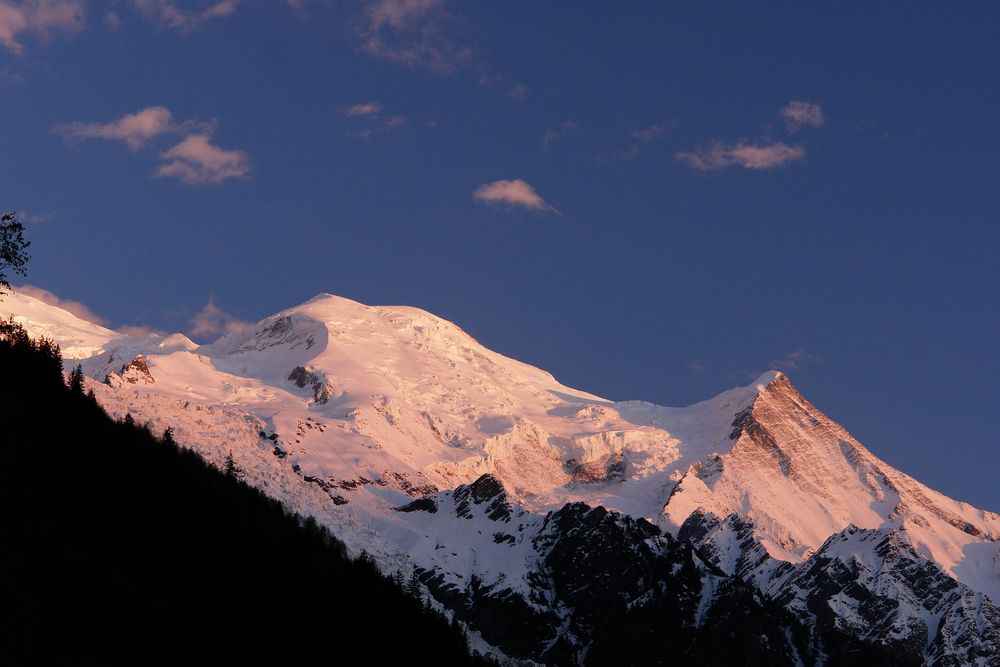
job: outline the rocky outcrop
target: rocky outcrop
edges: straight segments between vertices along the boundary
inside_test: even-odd
[[[472,506],[486,505],[484,512],[488,518],[494,521],[510,522],[512,515],[512,508],[503,486],[499,480],[490,474],[484,474],[471,484],[458,486],[454,491],[453,495],[456,506],[456,512],[459,517],[466,518],[472,518]]]
[[[133,384],[133,385],[140,384],[146,385],[156,383],[149,369],[145,356],[139,353],[130,361],[122,366],[119,372],[115,373],[108,373],[104,379],[104,383],[108,385],[117,387],[124,383]]]
[[[331,398],[335,398],[341,396],[343,392],[337,392],[332,382],[329,381],[322,372],[314,371],[307,371],[302,365],[294,368],[288,376],[288,380],[294,383],[299,388],[311,388],[313,392],[313,398],[312,403],[316,405],[326,404]]]

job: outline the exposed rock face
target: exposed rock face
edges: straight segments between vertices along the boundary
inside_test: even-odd
[[[610,454],[598,460],[577,464],[573,459],[566,463],[574,483],[594,483],[617,482],[623,481],[625,472],[625,461],[623,453]]]
[[[122,383],[134,384],[142,384],[146,385],[156,383],[148,367],[146,359],[144,355],[138,354],[129,362],[123,365],[118,373],[109,373],[104,380],[105,384],[112,386],[118,386]]]
[[[988,599],[960,584],[918,554],[898,536],[850,527],[799,566],[771,559],[752,537],[749,524],[734,516],[724,521],[696,516],[684,528],[684,539],[675,539],[647,521],[575,502],[547,515],[541,523],[494,534],[496,544],[527,543],[533,555],[527,591],[497,584],[487,585],[475,573],[464,587],[447,582],[442,572],[421,570],[420,578],[437,598],[508,655],[554,665],[652,664],[713,665],[746,664],[789,665],[883,664],[888,665],[1000,665],[1000,610]],[[495,481],[487,478],[462,488],[461,501],[488,503],[506,497]],[[728,533],[733,544],[729,554],[718,553],[716,541],[695,548],[689,541]],[[426,497],[398,510],[437,512],[437,504]],[[763,591],[748,580],[765,572],[769,579],[769,590]],[[722,571],[713,561],[726,565],[731,572]]]
[[[828,654],[836,647],[848,652],[866,642],[897,658],[900,664],[1000,664],[1000,610],[987,598],[970,590],[942,572],[939,567],[923,558],[899,533],[880,530],[864,530],[852,526],[829,539],[814,556],[774,580],[771,594],[775,600],[792,611],[810,631],[813,653]]]
[[[672,664],[793,664],[794,638],[805,634],[793,618],[759,596],[739,580],[729,578],[700,559],[690,546],[665,534],[649,522],[577,503],[548,514],[530,538],[537,559],[529,576],[533,586],[529,595],[507,588],[485,585],[475,576],[465,590],[441,585],[442,578],[434,572],[424,572],[421,577],[434,594],[508,655],[549,664],[655,664],[668,658]]]
[[[491,520],[509,522],[512,515],[511,505],[508,501],[506,493],[501,483],[493,475],[485,474],[469,485],[463,485],[456,488],[453,495],[456,503],[456,510],[459,517],[468,518],[472,517],[471,504],[480,505],[486,504],[486,514]]]
[[[313,371],[307,371],[303,366],[298,366],[292,370],[287,379],[293,382],[297,387],[301,388],[310,387],[313,391],[313,399],[312,403],[319,405],[325,404],[332,398],[338,397],[338,393],[335,388],[332,382],[326,379],[324,373]]]

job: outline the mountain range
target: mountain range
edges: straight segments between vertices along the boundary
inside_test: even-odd
[[[672,408],[641,401],[613,401],[563,385],[550,374],[487,349],[452,323],[417,308],[369,306],[325,293],[208,345],[197,345],[182,334],[131,336],[92,323],[28,295],[13,293],[2,304],[27,331],[59,342],[66,366],[80,364],[99,403],[114,418],[130,417],[158,433],[170,428],[176,441],[221,468],[230,457],[248,483],[331,530],[356,555],[366,553],[385,571],[417,576],[435,600],[466,624],[477,648],[503,660],[563,664],[836,664],[861,661],[872,664],[1000,665],[1000,516],[944,496],[885,463],[801,395],[786,375],[772,370],[749,384],[687,407]]]

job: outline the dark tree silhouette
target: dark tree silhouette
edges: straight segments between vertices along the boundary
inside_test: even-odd
[[[84,376],[81,364],[77,364],[70,373],[69,382],[70,390],[75,394],[83,394],[84,382]]]
[[[1,215],[0,220],[0,295],[6,294],[5,289],[11,289],[7,274],[8,270],[23,277],[26,273],[25,265],[30,257],[26,250],[31,244],[23,238],[24,229],[22,224],[16,220],[14,212]]]
[[[189,449],[176,446],[172,431],[157,438],[147,428],[113,420],[94,402],[66,387],[57,346],[31,339],[20,325],[0,319],[0,657],[3,665],[68,664],[133,665],[153,649],[160,662],[339,664],[361,655],[355,662],[396,665],[474,665],[487,663],[470,654],[462,628],[406,594],[390,577],[381,574],[371,559],[350,559],[346,546],[314,520],[289,513],[282,503],[211,465]]]
[[[231,452],[229,452],[225,459],[223,471],[228,477],[239,478],[240,474],[239,468],[235,463]]]

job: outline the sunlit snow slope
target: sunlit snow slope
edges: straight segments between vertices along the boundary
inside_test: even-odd
[[[63,346],[65,357],[81,362],[102,404],[116,417],[126,413],[158,430],[173,426],[177,440],[219,463],[230,452],[251,482],[328,525],[353,548],[368,550],[390,568],[411,564],[453,572],[458,577],[501,572],[513,587],[533,556],[526,541],[501,551],[489,530],[395,509],[429,493],[453,505],[447,492],[489,473],[501,482],[519,515],[522,529],[569,501],[581,501],[645,518],[676,534],[691,516],[704,518],[722,569],[738,570],[728,516],[743,519],[751,526],[754,540],[774,559],[798,564],[821,548],[828,538],[852,526],[894,533],[970,588],[1000,600],[999,517],[947,498],[885,464],[803,398],[780,372],[767,372],[750,385],[685,408],[669,408],[638,401],[614,402],[562,385],[548,373],[486,349],[452,323],[413,307],[372,307],[325,293],[208,346],[198,346],[182,335],[129,337],[87,322],[27,295],[6,296],[2,306],[33,333],[50,336]],[[764,587],[769,573],[752,573]]]

